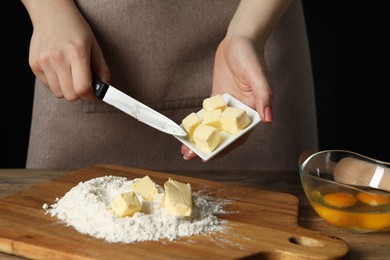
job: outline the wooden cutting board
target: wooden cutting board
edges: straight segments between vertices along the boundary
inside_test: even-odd
[[[0,200],[0,252],[36,259],[170,259],[174,258],[197,259],[201,258],[216,259],[339,259],[348,257],[349,247],[343,240],[333,237],[329,237],[298,226],[297,222],[299,201],[297,197],[289,194],[268,191],[256,188],[221,183],[202,179],[193,178],[171,174],[124,167],[112,165],[95,165],[90,167],[70,172],[64,176],[35,186]],[[202,190],[216,198],[222,198],[232,201],[223,208],[230,213],[224,214],[219,218],[228,220],[227,231],[219,233],[182,237],[175,241],[168,240],[141,242],[130,244],[110,243],[78,232],[72,228],[59,223],[58,219],[45,214],[42,205],[54,203],[55,199],[61,197],[80,182],[107,175],[122,176],[131,179],[147,176],[161,186],[169,178],[190,183],[194,191]]]

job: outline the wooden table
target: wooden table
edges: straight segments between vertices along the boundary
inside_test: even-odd
[[[314,211],[309,204],[305,196],[301,186],[298,172],[258,172],[254,171],[234,172],[203,171],[201,172],[171,172],[173,173],[187,176],[240,185],[253,186],[268,190],[288,193],[297,196],[300,202],[299,209],[299,225],[305,228],[319,232],[325,235],[338,237],[347,242],[350,248],[350,255],[351,259],[370,259],[375,260],[386,259],[390,259],[390,232],[360,234],[344,230],[330,225],[323,221]],[[63,175],[69,171],[32,170],[22,169],[0,169],[0,198],[7,196],[27,188],[33,185],[38,184]],[[0,259],[20,259],[22,258],[0,253]]]

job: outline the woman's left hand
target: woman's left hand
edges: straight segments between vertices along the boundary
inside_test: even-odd
[[[229,93],[249,106],[257,110],[263,123],[272,123],[272,111],[271,107],[272,97],[272,93],[269,85],[266,65],[264,59],[264,45],[255,43],[248,38],[225,38],[220,44],[217,50],[215,58],[212,91],[212,96],[218,94]],[[190,160],[198,157],[195,153],[190,150],[186,145],[182,145],[181,151],[185,160]],[[245,142],[249,135],[245,135],[238,140],[224,151],[223,155],[227,153]]]

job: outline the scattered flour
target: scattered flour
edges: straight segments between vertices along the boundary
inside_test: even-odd
[[[137,212],[131,217],[118,218],[110,211],[110,204],[119,193],[131,191],[131,184],[139,180],[138,178],[131,180],[123,177],[111,176],[103,176],[79,183],[64,195],[61,199],[57,199],[56,203],[50,205],[44,204],[43,207],[46,213],[59,219],[68,226],[71,226],[81,233],[85,234],[111,242],[131,243],[143,241],[154,241],[162,239],[174,240],[182,236],[189,236],[203,233],[220,232],[224,230],[223,220],[220,220],[216,215],[225,213],[223,210],[223,201],[218,202],[209,196],[198,193],[193,193],[193,208],[192,215],[188,217],[172,216],[167,213],[166,209],[160,206],[163,196],[161,192],[165,191],[158,184],[157,187],[160,192],[154,202],[143,200],[141,196],[137,196],[143,205],[142,212]]]

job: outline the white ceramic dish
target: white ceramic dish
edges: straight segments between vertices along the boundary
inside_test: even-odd
[[[249,125],[243,130],[239,133],[235,135],[229,134],[224,131],[221,131],[221,140],[219,145],[212,153],[207,153],[198,148],[195,143],[190,141],[188,136],[184,137],[174,136],[176,138],[188,147],[201,158],[205,161],[209,160],[226,148],[229,145],[250,130],[255,126],[261,121],[257,111],[256,111],[243,103],[229,94],[226,93],[221,95],[225,102],[226,102],[227,106],[234,107],[246,110],[248,116],[251,121],[250,125]],[[197,112],[200,117],[203,109]]]

